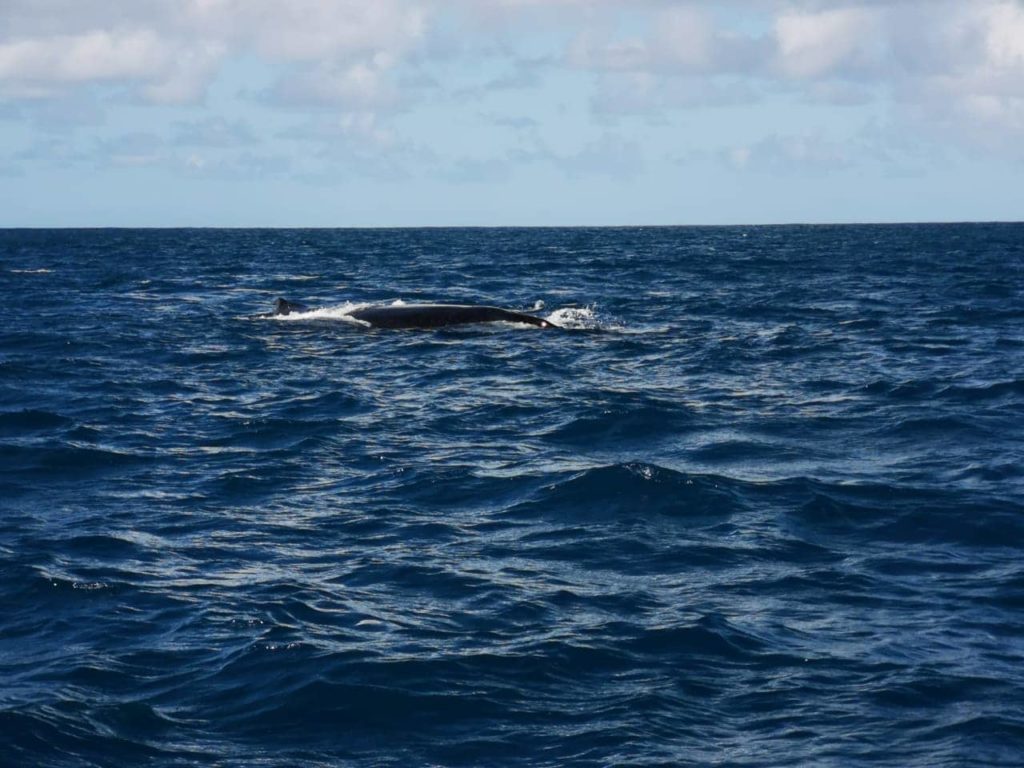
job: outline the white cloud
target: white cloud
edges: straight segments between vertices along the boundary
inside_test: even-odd
[[[617,35],[604,24],[587,22],[596,4],[580,4],[580,29],[566,46],[566,60],[571,66],[595,73],[594,107],[599,113],[647,115],[668,110],[758,101],[768,92],[789,92],[810,104],[863,106],[872,102],[889,109],[896,120],[914,119],[916,127],[935,135],[956,133],[956,141],[1005,147],[1020,141],[1024,130],[1024,3],[1019,0],[869,0],[732,3],[729,13],[713,13],[709,6],[692,4],[648,8],[648,28]]]
[[[866,69],[877,72],[885,57],[885,27],[882,13],[878,8],[849,7],[816,12],[787,12],[780,15],[775,22],[775,37],[780,68],[785,75],[798,78],[819,78],[839,74],[849,74]]]
[[[832,141],[819,134],[806,135],[770,136],[752,145],[729,148],[722,153],[722,158],[728,166],[739,171],[759,171],[777,174],[821,175],[845,168],[852,165],[850,144]]]
[[[385,52],[395,55],[407,50],[424,35],[427,16],[426,9],[418,3],[399,0],[291,0],[189,0],[187,17],[193,28],[272,59],[319,62],[325,59],[342,58]]]
[[[642,72],[601,74],[591,104],[592,109],[600,119],[624,116],[642,117],[653,123],[665,123],[665,112],[682,109],[747,105],[757,102],[760,97],[759,92],[749,84],[734,78],[713,79],[696,76],[662,77]]]
[[[129,167],[141,167],[161,164],[168,161],[168,154],[164,141],[158,136],[148,133],[137,132],[119,136],[115,138],[102,141],[96,146],[96,156],[100,162],[116,166]]]
[[[252,54],[270,63],[307,63],[310,69],[291,75],[300,82],[317,80],[316,86],[306,86],[323,98],[370,100],[369,92],[385,88],[384,73],[416,46],[426,30],[427,11],[424,5],[408,0],[290,0],[136,0],[131,3],[55,0],[10,0],[0,5],[0,94],[41,97],[92,84],[119,83],[136,87],[142,96],[154,102],[179,103],[198,100],[228,57]]]
[[[647,18],[649,22],[646,34],[633,34],[627,37],[619,37],[605,26],[583,27],[568,45],[567,60],[573,67],[602,71],[635,72],[670,74],[717,74],[742,71],[754,65],[758,58],[764,58],[765,44],[759,36],[733,33],[722,27],[708,8],[687,4],[649,10]]]
[[[209,117],[202,120],[177,123],[176,134],[173,140],[176,145],[182,146],[216,148],[232,148],[255,144],[258,140],[249,124],[241,120],[229,121],[221,117]]]
[[[28,147],[14,154],[13,158],[20,164],[26,164],[34,166],[55,167],[65,168],[89,162],[91,158],[72,141],[65,137],[59,138],[38,138]]]
[[[641,172],[644,162],[643,152],[636,142],[611,133],[605,133],[576,150],[568,151],[552,149],[540,142],[534,142],[534,147],[513,151],[508,158],[516,164],[535,163],[554,166],[571,178],[594,177],[606,177],[622,181],[634,178]]]
[[[950,138],[961,144],[980,146],[1019,157],[1024,156],[1021,139],[1024,135],[1024,3],[1003,1],[965,4],[946,2],[935,17],[912,17],[905,11],[893,12],[894,44],[893,56],[904,68],[891,80],[896,108],[920,130]]]
[[[456,159],[448,164],[441,172],[444,178],[451,182],[471,184],[495,184],[507,181],[511,175],[512,168],[509,162],[500,158],[478,158],[466,157]]]
[[[45,94],[48,88],[70,84],[118,80],[157,80],[171,72],[175,57],[174,47],[149,30],[108,31],[98,30],[75,35],[65,35],[0,43],[0,82],[19,84],[25,91]]]
[[[688,71],[699,71],[711,65],[719,52],[724,48],[723,41],[717,38],[715,26],[712,19],[707,11],[690,6],[684,6],[677,8],[671,8],[661,13],[657,19],[652,41],[652,48],[657,58]]]
[[[402,138],[373,111],[351,111],[333,117],[321,115],[279,133],[276,138],[293,145],[294,155],[293,167],[305,181],[316,183],[330,183],[340,176],[346,178],[361,177],[393,181],[407,180],[417,170],[427,167],[433,168],[437,158],[431,148]]]
[[[281,79],[271,92],[272,99],[279,103],[298,107],[319,106],[335,106],[350,110],[382,109],[392,105],[397,99],[398,93],[391,80],[391,72],[395,63],[387,54],[378,54],[370,59],[339,64],[328,62],[300,70]]]
[[[408,105],[418,83],[430,78],[437,96],[457,103],[463,83],[445,82],[445,73],[473,71],[484,51],[496,70],[514,74],[488,82],[484,97],[505,97],[499,85],[522,91],[547,89],[566,70],[592,74],[590,102],[596,115],[655,115],[702,106],[752,104],[768,93],[789,92],[804,102],[863,106],[871,102],[889,109],[894,117],[968,140],[1006,148],[1024,132],[1024,4],[1019,0],[731,0],[715,3],[677,0],[288,0],[0,0],[0,98],[49,98],[89,92],[92,85],[121,87],[151,103],[197,103],[228,62],[246,57],[259,60],[274,82],[251,87],[276,105],[372,116],[372,132],[387,133],[383,117]]]
[[[159,76],[151,79],[142,92],[147,100],[162,104],[186,104],[200,100],[205,92],[208,84],[216,73],[225,53],[225,47],[214,40],[182,48],[176,52],[174,64]]]
[[[992,6],[983,14],[986,18],[986,45],[989,61],[993,66],[1010,69],[1015,69],[1024,66],[1024,6],[1019,3],[1003,2]]]

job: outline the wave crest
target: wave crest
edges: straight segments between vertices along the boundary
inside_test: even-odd
[[[734,486],[740,482],[707,475],[692,475],[646,463],[624,463],[591,468],[543,488],[538,497],[517,507],[519,511],[558,511],[562,513],[605,516],[662,514],[681,517],[730,515],[738,506]]]

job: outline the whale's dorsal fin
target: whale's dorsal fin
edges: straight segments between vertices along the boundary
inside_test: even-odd
[[[308,308],[302,305],[290,302],[283,298],[276,299],[273,315],[288,315],[293,312],[303,312],[308,311]]]

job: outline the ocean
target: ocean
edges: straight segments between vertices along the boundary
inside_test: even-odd
[[[951,225],[376,230],[0,230],[0,766],[1024,766],[1024,224]],[[369,329],[347,316],[356,305],[401,302],[485,303],[535,312],[563,329],[503,324],[402,331]],[[286,317],[265,317],[279,295],[315,309]]]

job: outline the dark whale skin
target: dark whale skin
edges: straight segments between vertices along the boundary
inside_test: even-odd
[[[542,328],[553,328],[558,327],[547,320],[523,313],[491,306],[435,304],[410,304],[408,305],[376,306],[356,310],[350,313],[353,318],[367,323],[376,328],[397,329],[427,329],[469,324],[497,322],[523,323]]]

